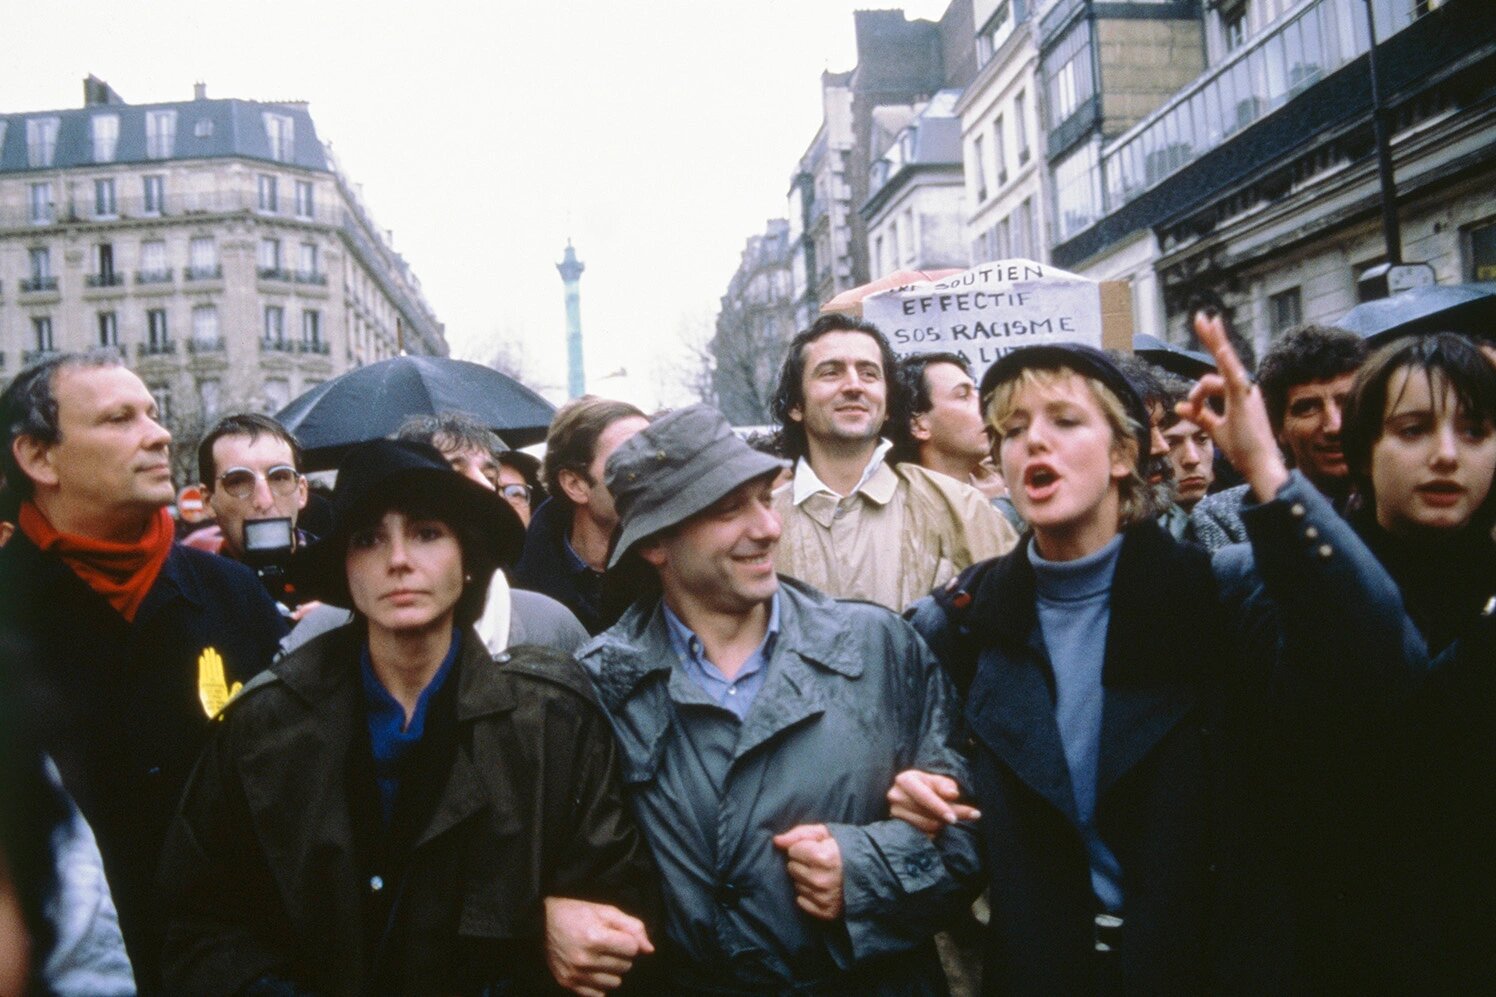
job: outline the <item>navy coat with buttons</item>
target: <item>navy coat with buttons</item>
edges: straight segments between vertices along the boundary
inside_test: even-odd
[[[1244,506],[1241,521],[1253,543],[1220,550],[1215,562],[1247,669],[1276,661],[1274,737],[1283,758],[1272,788],[1281,860],[1290,881],[1300,976],[1309,992],[1406,993],[1466,993],[1489,984],[1496,962],[1490,940],[1496,924],[1496,815],[1488,792],[1496,684],[1491,677],[1490,643],[1473,630],[1435,662],[1406,609],[1395,581],[1323,497],[1296,476],[1275,502]]]
[[[953,691],[922,641],[895,614],[874,604],[835,600],[789,579],[780,579],[780,632],[766,666],[766,679],[741,726],[724,783],[714,788],[691,759],[683,726],[692,710],[720,710],[679,666],[658,600],[636,604],[620,622],[579,652],[621,744],[628,795],[663,876],[666,927],[658,968],[664,979],[650,993],[772,993],[905,994],[944,994],[946,985],[931,937],[975,895],[980,874],[970,826],[945,827],[933,842],[901,821],[889,819],[886,794],[898,772],[915,767],[964,779],[964,762],[948,743],[955,710]],[[833,923],[818,920],[798,909],[783,854],[771,837],[801,824],[825,824],[839,845],[844,869],[845,915]]]
[[[970,683],[964,714],[970,731],[974,801],[980,809],[993,908],[983,985],[992,994],[1094,993],[1104,989],[1101,973],[1112,974],[1125,994],[1286,993],[1301,985],[1299,904],[1285,858],[1288,809],[1302,804],[1294,774],[1318,760],[1295,752],[1302,742],[1284,734],[1325,709],[1325,695],[1304,666],[1332,650],[1372,671],[1399,672],[1417,653],[1402,622],[1396,589],[1323,498],[1296,472],[1274,500],[1243,511],[1253,547],[1231,548],[1215,558],[1174,541],[1152,522],[1127,529],[1114,578],[1103,673],[1104,700],[1097,791],[1097,827],[1123,869],[1124,925],[1105,969],[1095,953],[1095,900],[1054,714],[1052,669],[1038,625],[1032,569],[1025,549],[970,569],[951,592],[916,605],[912,619],[945,664]],[[1291,625],[1250,597],[1264,591],[1293,609]]]
[[[143,988],[154,989],[162,926],[152,888],[162,843],[182,788],[212,727],[200,690],[200,679],[216,679],[209,650],[216,651],[226,687],[246,681],[270,664],[286,625],[254,573],[237,562],[176,544],[132,623],[125,620],[58,558],[42,552],[19,531],[0,552],[0,628],[19,643],[17,660],[2,663],[22,670],[51,756],[97,837],[134,970]]]

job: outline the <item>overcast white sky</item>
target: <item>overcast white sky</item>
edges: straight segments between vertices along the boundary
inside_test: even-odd
[[[583,262],[582,315],[589,389],[649,406],[682,400],[676,367],[683,335],[710,325],[746,238],[785,211],[790,172],[820,124],[819,73],[853,67],[853,9],[895,5],[850,0],[563,0],[528,4],[502,0],[256,0],[49,0],[7,6],[0,74],[0,108],[12,112],[79,106],[86,74],[101,76],[131,103],[190,99],[194,81],[206,81],[210,97],[307,100],[315,122],[421,279],[456,355],[481,360],[503,339],[517,346],[534,377],[561,398],[565,366],[562,287],[554,268],[570,235]],[[939,19],[947,0],[906,0],[907,16]]]

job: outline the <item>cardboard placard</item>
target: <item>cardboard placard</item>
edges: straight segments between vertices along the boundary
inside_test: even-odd
[[[978,382],[990,364],[1015,348],[1049,343],[1070,342],[1130,352],[1133,330],[1130,285],[1125,282],[1098,282],[1032,260],[1014,259],[976,265],[958,274],[935,281],[910,284],[872,294],[862,301],[863,318],[882,329],[899,357],[928,352],[955,352],[969,361]]]

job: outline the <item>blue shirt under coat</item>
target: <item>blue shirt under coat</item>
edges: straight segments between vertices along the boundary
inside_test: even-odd
[[[1102,679],[1110,612],[1111,587],[1122,542],[1120,534],[1095,553],[1069,561],[1046,561],[1033,543],[1027,549],[1035,575],[1037,616],[1055,680],[1055,718],[1071,779],[1081,834],[1088,854],[1093,891],[1107,911],[1120,911],[1123,902],[1120,864],[1100,836],[1095,824],[1097,770],[1104,698]]]
[[[360,672],[366,707],[366,720],[370,737],[381,816],[387,826],[391,821],[399,785],[400,764],[422,739],[429,704],[452,671],[460,646],[459,632],[454,627],[449,648],[435,675],[419,696],[408,726],[405,721],[404,707],[395,699],[374,674],[368,644],[364,644],[360,653]]]
[[[764,638],[743,664],[733,679],[729,680],[718,667],[706,657],[704,647],[698,636],[662,601],[661,606],[672,645],[685,673],[716,703],[734,714],[740,722],[745,718],[766,678],[766,665],[772,654],[779,630],[779,595],[777,591],[771,598],[768,624]]]

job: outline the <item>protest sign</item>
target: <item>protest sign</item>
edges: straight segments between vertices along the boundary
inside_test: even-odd
[[[1126,283],[1095,281],[1031,260],[1015,259],[982,264],[940,280],[914,283],[872,294],[862,301],[862,317],[882,329],[899,357],[928,352],[957,352],[971,364],[977,379],[1000,357],[1019,347],[1062,342],[1081,343],[1103,348],[1130,349],[1132,331],[1130,289]]]

